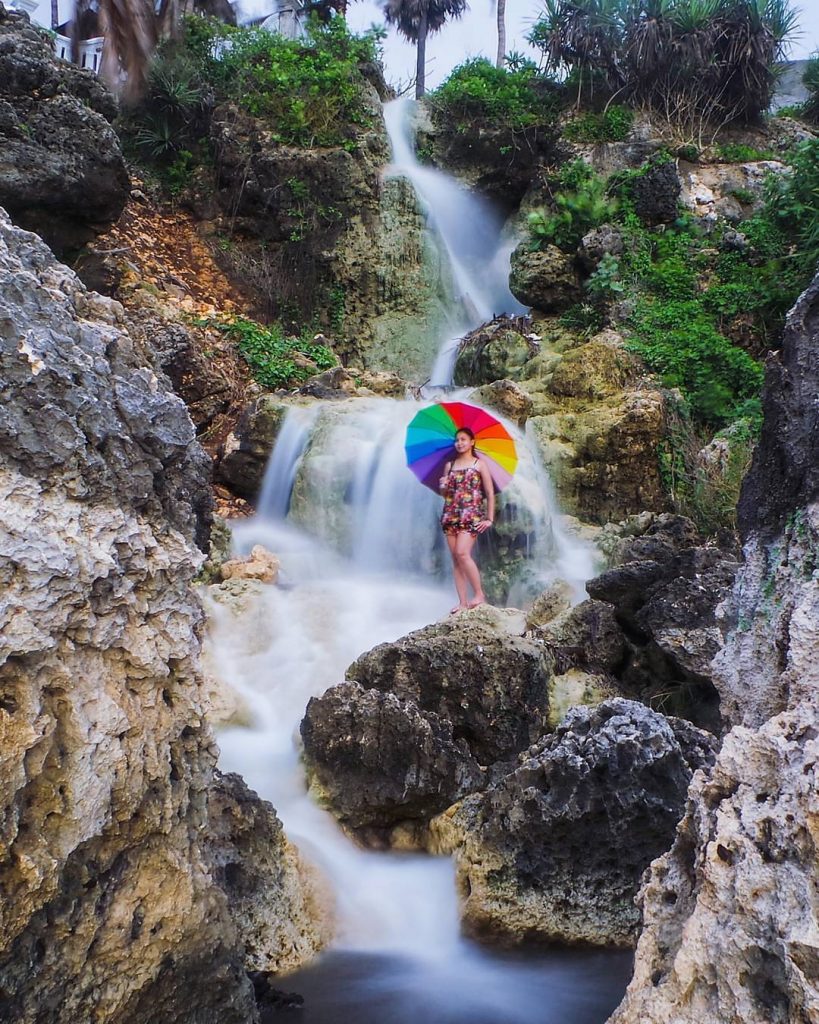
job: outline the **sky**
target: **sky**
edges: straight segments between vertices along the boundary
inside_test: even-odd
[[[430,37],[427,46],[427,87],[433,88],[447,77],[452,68],[470,57],[483,55],[494,61],[496,50],[495,8],[491,0],[469,0],[470,8],[462,18],[445,26],[441,32]],[[387,80],[394,85],[406,85],[413,78],[415,70],[415,49],[391,29],[383,47]],[[542,9],[541,0],[507,0],[507,52],[515,50],[527,52],[525,35]],[[800,6],[799,33],[791,46],[790,59],[800,59],[806,57],[819,48],[819,4],[814,0],[803,0]],[[380,5],[372,0],[352,0],[348,12],[348,22],[355,31],[362,31],[374,23],[384,24]],[[269,0],[241,0],[244,10],[265,14],[270,7]],[[33,17],[47,26],[50,21],[50,0],[42,0]],[[73,0],[60,0],[61,20],[67,20],[73,7]]]

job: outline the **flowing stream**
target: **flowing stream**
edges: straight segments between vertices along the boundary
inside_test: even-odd
[[[489,952],[460,937],[453,864],[445,857],[360,851],[308,797],[298,755],[298,728],[309,698],[342,681],[346,669],[361,653],[444,617],[453,600],[436,521],[440,500],[417,483],[404,464],[403,433],[418,403],[373,398],[294,409],[287,417],[270,460],[256,516],[234,527],[234,544],[241,552],[260,542],[281,559],[280,586],[266,588],[258,603],[239,619],[216,604],[212,609],[211,654],[217,674],[234,689],[247,709],[250,726],[225,728],[219,735],[221,769],[240,772],[254,790],[274,804],[290,838],[321,870],[334,891],[337,934],[333,946],[312,965],[281,981],[281,987],[303,994],[306,1004],[298,1019],[306,1024],[410,1024],[420,1018],[430,1024],[601,1024],[623,995],[631,956],[606,952]],[[489,212],[444,175],[418,166],[406,134],[406,104],[386,108],[396,171],[411,177],[451,259],[467,324],[518,309],[506,286],[509,253]],[[527,581],[540,587],[556,576],[571,581],[579,594],[594,565],[586,548],[562,534],[555,518],[551,488],[532,446],[518,434],[521,463],[506,504],[525,520]],[[451,380],[451,339],[441,339],[450,356],[439,358],[439,383]]]

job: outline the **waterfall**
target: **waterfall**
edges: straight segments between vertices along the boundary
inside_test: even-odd
[[[409,179],[425,208],[429,221],[449,259],[457,292],[455,298],[459,305],[458,334],[444,340],[430,375],[430,384],[447,385],[451,383],[458,342],[463,335],[497,315],[522,313],[528,311],[514,297],[509,289],[509,259],[515,240],[503,237],[501,218],[488,201],[470,193],[451,176],[420,164],[414,150],[411,117],[415,105],[413,101],[403,98],[388,103],[384,109],[385,122],[392,149],[391,174],[404,176]]]
[[[345,669],[363,652],[444,617],[452,601],[448,562],[438,522],[440,498],[422,486],[404,464],[404,434],[419,403],[379,398],[319,402],[288,412],[268,466],[256,517],[234,525],[234,546],[243,553],[259,542],[280,557],[282,587],[265,587],[252,614],[240,620],[215,602],[211,608],[211,658],[215,671],[241,695],[253,725],[220,731],[221,768],[240,772],[259,795],[273,802],[289,836],[330,881],[336,897],[337,936],[332,950],[282,984],[305,994],[308,1024],[347,1022],[409,1024],[419,1017],[443,1024],[601,1024],[623,992],[629,957],[600,953],[541,953],[536,956],[485,951],[460,937],[453,864],[443,857],[362,851],[344,837],[332,817],[309,800],[299,762],[298,728],[309,698],[344,680]],[[447,252],[458,289],[462,333],[499,312],[520,311],[506,284],[511,241],[502,237],[499,220],[488,207],[442,173],[419,166],[410,145],[406,102],[398,101],[385,109],[393,150],[393,171],[411,179]],[[496,543],[523,540],[521,576],[514,600],[558,576],[573,582],[578,598],[593,567],[587,548],[561,532],[552,490],[532,437],[506,424],[518,444],[519,465],[513,481],[499,498]],[[450,384],[457,338],[444,340],[432,379]]]

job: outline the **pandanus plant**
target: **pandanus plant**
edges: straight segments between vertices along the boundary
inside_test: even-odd
[[[544,13],[530,35],[530,40],[542,49],[550,70],[573,70],[600,77],[611,94],[617,93],[623,99],[667,112],[689,110],[695,115],[719,121],[753,121],[768,106],[786,44],[794,29],[797,15],[789,0],[545,0]]]

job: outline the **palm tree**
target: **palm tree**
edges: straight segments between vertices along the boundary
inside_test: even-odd
[[[399,33],[417,46],[416,99],[421,98],[425,92],[426,39],[429,34],[440,30],[449,18],[460,18],[468,6],[466,0],[385,0],[383,7],[385,17],[387,22],[396,26]]]
[[[497,25],[498,43],[496,65],[498,68],[502,68],[504,64],[504,58],[506,50],[506,35],[505,16],[506,0],[497,0]]]

